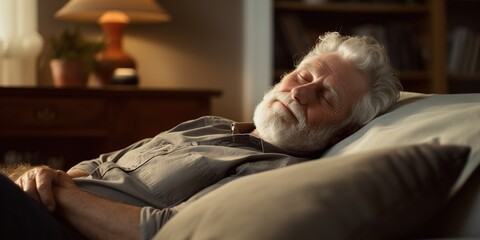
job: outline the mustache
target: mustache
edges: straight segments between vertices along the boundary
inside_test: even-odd
[[[278,92],[274,90],[270,92],[265,96],[268,97],[268,102],[272,103],[275,101],[279,101],[283,103],[284,105],[288,107],[298,120],[300,124],[306,125],[307,123],[306,115],[306,111],[304,107],[299,103],[293,99],[290,93],[282,92]]]

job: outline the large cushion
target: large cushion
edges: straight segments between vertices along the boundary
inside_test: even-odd
[[[407,92],[403,92],[400,99],[391,111],[375,119],[352,135],[331,148],[324,156],[332,156],[355,153],[382,148],[424,143],[432,143],[462,145],[471,146],[471,154],[464,171],[456,184],[452,193],[457,192],[480,163],[480,94],[455,94],[429,95]]]
[[[455,196],[449,201],[447,206],[441,210],[425,228],[419,236],[423,239],[480,239],[480,229],[479,225],[480,221],[480,168],[477,167],[473,173]]]
[[[426,236],[437,237],[456,237],[479,238],[480,234],[479,224],[480,220],[480,185],[478,181],[480,173],[479,168],[480,160],[480,93],[462,94],[428,95],[416,93],[403,92],[401,98],[391,111],[377,118],[352,135],[336,145],[327,152],[324,156],[332,156],[348,154],[388,147],[431,142],[446,144],[466,145],[471,147],[471,154],[461,175],[451,191],[451,200],[447,208],[443,209],[441,213],[431,225],[431,234]],[[472,174],[475,170],[476,175]]]
[[[469,149],[465,147],[424,144],[422,145],[384,149],[311,161],[275,170],[248,176],[229,183],[204,196],[180,212],[168,222],[154,238],[163,240],[200,239],[257,239],[268,240],[297,239],[387,239],[410,236],[421,226],[445,203],[450,189],[461,170],[468,156]]]

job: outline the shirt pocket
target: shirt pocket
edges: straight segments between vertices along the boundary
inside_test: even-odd
[[[131,150],[125,154],[116,162],[118,167],[127,172],[135,171],[135,170],[143,165],[151,159],[156,156],[163,155],[167,154],[173,150],[173,145],[168,141],[164,139],[153,139],[153,140],[139,148]]]
[[[177,204],[209,185],[217,181],[219,177],[210,167],[206,157],[193,153],[184,153],[171,154],[167,156],[161,155],[157,155],[151,158],[140,167],[129,173],[134,177],[143,183],[162,204],[169,206]]]

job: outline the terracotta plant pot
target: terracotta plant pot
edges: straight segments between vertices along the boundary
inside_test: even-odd
[[[60,59],[51,59],[50,64],[54,86],[59,87],[85,87],[87,83],[88,77],[86,73],[85,75],[84,68],[84,64],[80,62],[75,61],[71,61]]]

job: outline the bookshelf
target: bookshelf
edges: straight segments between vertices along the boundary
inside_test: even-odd
[[[307,3],[300,0],[294,1],[281,0],[274,2],[274,40],[274,71],[275,81],[279,81],[281,75],[293,68],[294,63],[300,59],[314,43],[319,34],[329,31],[338,31],[344,34],[362,34],[373,35],[386,45],[394,67],[406,90],[427,93],[449,93],[449,86],[447,78],[447,69],[446,10],[447,0],[425,0],[421,1],[401,0],[380,1],[372,3],[372,1],[328,1],[320,3]]]
[[[480,24],[478,20],[478,11],[480,8],[480,0],[447,0],[446,16],[447,20],[447,73],[449,92],[455,93],[462,92],[480,92]]]

